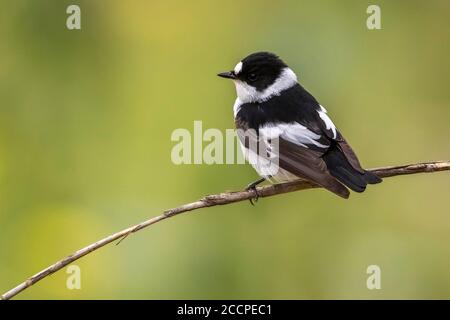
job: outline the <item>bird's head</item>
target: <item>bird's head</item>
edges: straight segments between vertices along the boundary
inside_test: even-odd
[[[265,101],[285,90],[291,87],[297,83],[297,78],[294,72],[275,54],[267,52],[258,52],[249,55],[238,63],[233,70],[226,72],[219,73],[218,76],[225,78],[232,79],[235,84],[238,97],[243,103]]]

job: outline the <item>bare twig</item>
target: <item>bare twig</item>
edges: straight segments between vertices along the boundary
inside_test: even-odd
[[[110,243],[122,238],[156,223],[179,214],[203,208],[221,205],[225,205],[251,199],[256,195],[251,191],[237,191],[235,192],[226,192],[213,195],[208,195],[197,201],[167,210],[160,215],[118,232],[111,235],[85,247],[51,265],[2,295],[1,298],[6,300],[11,298],[48,276],[86,255]],[[402,175],[450,170],[450,161],[442,161],[438,162],[431,162],[378,168],[369,170],[380,177],[388,177]],[[259,197],[263,198],[285,193],[301,190],[315,188],[319,186],[307,181],[301,180],[297,181],[280,184],[263,186],[257,188]]]

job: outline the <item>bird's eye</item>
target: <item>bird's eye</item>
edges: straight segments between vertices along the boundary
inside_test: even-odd
[[[249,73],[248,80],[251,82],[253,82],[257,80],[258,78],[258,77],[255,73],[251,73],[250,75]]]

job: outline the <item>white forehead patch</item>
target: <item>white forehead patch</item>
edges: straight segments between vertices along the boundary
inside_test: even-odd
[[[242,65],[242,61],[241,61],[235,66],[234,71],[234,72],[236,75],[240,73],[242,69],[243,63]]]

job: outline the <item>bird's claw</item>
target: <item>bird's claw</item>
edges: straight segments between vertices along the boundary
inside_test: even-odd
[[[254,197],[250,198],[249,200],[252,206],[254,206],[257,201],[258,203],[259,195],[257,189],[255,185],[249,185],[246,189],[246,191],[252,191],[254,193]]]

